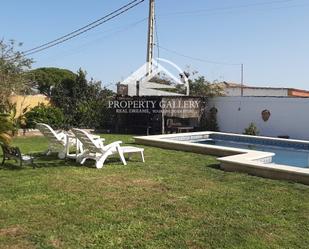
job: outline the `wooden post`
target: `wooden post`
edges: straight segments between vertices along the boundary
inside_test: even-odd
[[[138,81],[136,81],[136,96],[139,96],[140,94],[140,82]]]
[[[153,56],[154,38],[154,31],[155,13],[155,0],[149,0],[149,15],[148,28],[148,32],[147,51],[147,61],[148,65],[147,72],[148,76],[152,71],[152,64]]]
[[[241,64],[241,97],[243,97],[244,93],[244,88],[243,90],[244,86],[244,64]]]
[[[165,118],[163,110],[162,111],[162,129],[161,133],[164,134],[165,134]]]

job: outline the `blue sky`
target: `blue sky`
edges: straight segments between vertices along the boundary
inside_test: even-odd
[[[245,83],[257,86],[289,87],[309,89],[309,0],[198,0],[156,0],[156,10],[158,29],[159,44],[163,47],[181,54],[212,61],[235,64],[244,63],[245,67]],[[43,67],[59,67],[77,71],[80,67],[88,71],[88,76],[102,81],[105,86],[122,80],[146,61],[146,43],[147,21],[142,21],[148,14],[148,0],[142,4],[118,18],[64,44],[33,55],[35,62],[32,68]],[[13,39],[24,43],[23,49],[28,49],[49,41],[69,32],[97,19],[129,2],[129,0],[82,0],[51,1],[31,0],[24,1],[16,0],[2,2],[0,20],[1,37],[5,39]],[[180,67],[198,71],[210,80],[222,80],[236,82],[240,82],[240,66],[235,66],[207,63],[183,57],[166,50],[160,49],[160,57],[171,60]]]

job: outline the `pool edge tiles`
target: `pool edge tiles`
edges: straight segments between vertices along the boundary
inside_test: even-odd
[[[289,180],[309,184],[309,168],[299,168],[292,166],[277,164],[271,164],[271,159],[275,153],[252,150],[235,148],[213,145],[206,144],[192,143],[192,138],[207,139],[212,134],[234,136],[238,136],[243,138],[256,139],[263,139],[276,142],[285,142],[298,143],[307,145],[309,142],[301,140],[283,139],[278,138],[249,136],[230,133],[212,132],[193,132],[191,133],[170,134],[149,136],[135,137],[135,142],[139,144],[158,147],[168,149],[178,150],[210,155],[219,156],[218,160],[222,169],[228,171],[234,171],[241,172],[273,179],[278,179]]]

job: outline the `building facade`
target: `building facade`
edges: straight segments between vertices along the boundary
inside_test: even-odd
[[[220,83],[224,91],[224,95],[227,96],[233,97],[242,96],[255,97],[253,96],[260,97],[309,97],[309,91],[300,89],[291,88],[287,88],[265,87],[258,87],[248,86],[246,85],[242,87],[240,84],[234,83],[222,82],[224,83]]]

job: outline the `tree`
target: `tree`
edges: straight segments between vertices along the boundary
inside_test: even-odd
[[[208,97],[221,96],[223,95],[223,89],[216,81],[212,83],[206,80],[204,76],[199,76],[193,80],[189,79],[190,95],[193,96],[204,96]]]
[[[198,75],[198,71],[194,71],[188,70],[179,75],[182,79],[187,78],[188,80],[190,92],[190,96],[209,97],[219,96],[223,96],[224,94],[224,90],[221,84],[220,84],[216,81],[211,82],[207,80],[204,76]],[[182,93],[185,94],[186,90],[184,85],[177,85],[177,90]]]
[[[11,40],[7,43],[2,39],[0,42],[0,112],[4,112],[9,98],[12,93],[16,94],[28,92],[30,88],[29,82],[25,76],[25,71],[31,68],[32,60],[27,58],[20,52],[16,51],[16,47],[21,47],[22,43],[15,44],[17,43],[13,40]]]
[[[112,91],[105,89],[101,89],[101,82],[97,82],[93,80],[88,82],[86,78],[86,73],[80,69],[77,73],[76,79],[66,79],[52,89],[51,96],[52,103],[63,111],[66,120],[67,128],[74,126],[88,128],[96,128],[102,124],[102,113],[106,113],[104,112],[107,111],[107,99],[113,95]]]
[[[25,76],[25,72],[31,68],[32,60],[27,58],[20,52],[16,51],[16,47],[22,46],[22,42],[17,44],[14,40],[10,40],[7,44],[3,39],[0,42],[0,141],[4,143],[10,143],[11,133],[15,130],[11,116],[11,106],[9,102],[9,98],[13,93],[16,94],[25,93],[29,92],[31,88],[27,79]]]
[[[44,68],[40,68],[29,71],[27,75],[28,79],[30,79],[36,86],[40,93],[45,95],[49,97],[51,96],[51,89],[62,82],[64,80],[68,79],[73,80],[76,78],[76,74],[69,70],[65,69],[50,67],[51,68],[42,67]]]

